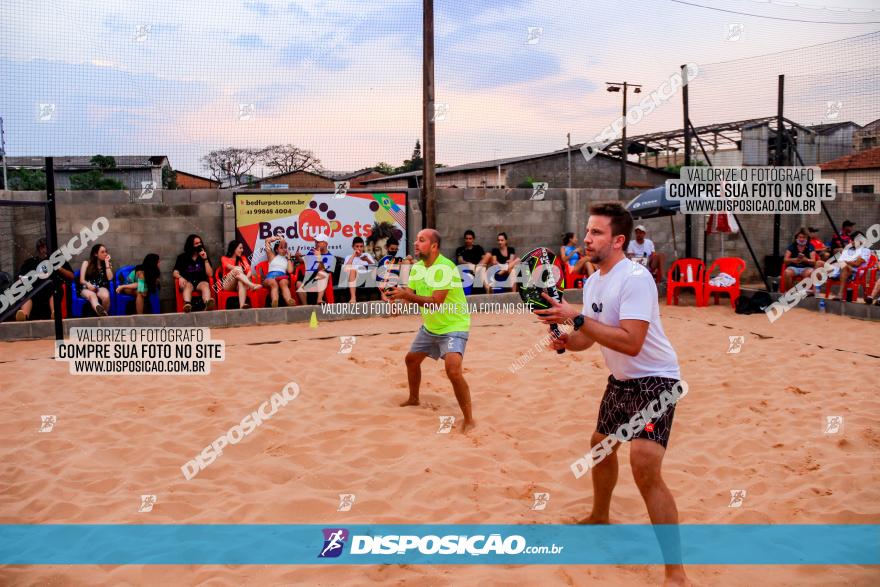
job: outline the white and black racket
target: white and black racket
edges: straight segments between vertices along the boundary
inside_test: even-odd
[[[549,297],[560,302],[565,285],[563,271],[555,264],[556,256],[552,251],[544,247],[539,247],[526,254],[522,259],[528,269],[528,281],[519,289],[519,293],[524,303],[529,304],[532,311],[551,308],[550,303],[541,295],[546,293]],[[550,330],[556,338],[561,334],[557,324],[550,324]],[[558,354],[564,353],[565,349],[557,349]]]

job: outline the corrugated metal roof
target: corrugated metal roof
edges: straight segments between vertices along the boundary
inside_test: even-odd
[[[167,160],[167,156],[113,156],[116,163],[117,168],[149,168],[159,166]],[[55,170],[64,169],[89,169],[93,167],[90,161],[93,156],[55,156],[54,161]],[[7,166],[12,167],[45,167],[45,157],[41,156],[7,157]]]

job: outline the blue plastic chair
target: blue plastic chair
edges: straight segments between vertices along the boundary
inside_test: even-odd
[[[74,279],[71,285],[71,308],[73,317],[83,317],[85,308],[91,308],[90,304],[79,295],[80,289],[80,285],[79,281],[80,275],[80,270],[74,271]],[[110,282],[110,307],[108,310],[108,315],[113,315],[112,312],[115,306],[114,302],[115,290],[114,284]]]
[[[128,265],[121,268],[116,272],[111,288],[111,302],[112,310],[111,315],[127,315],[128,304],[135,302],[135,296],[124,294],[116,294],[116,288],[123,283],[123,278],[135,269],[135,265]],[[150,314],[159,314],[159,293],[158,289],[148,297]]]

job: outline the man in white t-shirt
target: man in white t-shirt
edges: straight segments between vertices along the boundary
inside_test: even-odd
[[[358,285],[365,285],[368,280],[367,276],[375,269],[376,261],[372,256],[365,252],[365,244],[363,239],[359,236],[354,238],[352,243],[353,253],[344,260],[343,271],[348,283],[350,294],[349,303],[356,303],[356,293]],[[371,285],[375,286],[375,280]]]
[[[846,246],[840,254],[838,266],[828,274],[829,279],[840,280],[839,295],[830,298],[836,300],[845,299],[845,289],[848,281],[852,281],[859,269],[867,265],[871,258],[872,254],[871,250],[866,247]],[[865,238],[861,232],[856,232],[852,234],[853,244],[857,237]]]
[[[545,296],[551,305],[550,309],[536,311],[543,322],[551,324],[573,322],[574,330],[551,341],[550,348],[582,352],[597,342],[611,374],[599,409],[597,426],[591,437],[591,446],[608,446],[605,456],[590,464],[594,496],[591,515],[580,523],[609,524],[610,499],[618,476],[617,448],[621,445],[608,442],[612,435],[621,441],[631,440],[630,460],[634,478],[647,507],[651,522],[666,529],[678,523],[678,514],[673,496],[661,477],[661,467],[672,425],[676,402],[686,391],[686,384],[681,382],[677,357],[662,328],[656,284],[643,266],[627,259],[625,253],[632,229],[632,216],[619,202],[592,205],[584,239],[585,253],[598,269],[584,283],[582,311],[564,301],[558,302]],[[688,585],[678,550],[677,531],[660,543],[667,560],[665,585]],[[620,432],[626,425],[630,434],[628,439]],[[658,536],[669,530],[658,529]]]
[[[654,277],[655,283],[659,283],[663,277],[663,270],[664,258],[662,254],[656,251],[654,244],[651,240],[646,238],[646,229],[644,225],[637,225],[634,230],[635,239],[629,241],[626,251],[626,256],[630,259],[640,263],[650,269],[651,273]]]

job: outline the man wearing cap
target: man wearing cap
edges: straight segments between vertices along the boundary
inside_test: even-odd
[[[635,227],[634,231],[635,235],[635,239],[630,241],[627,250],[626,256],[633,261],[641,263],[649,268],[654,278],[656,284],[662,280],[664,259],[662,254],[657,252],[652,241],[646,238],[646,230],[645,226],[640,224]]]
[[[852,240],[852,235],[854,227],[854,222],[847,220],[845,220],[842,225],[841,233],[835,235],[832,239],[832,248],[834,253],[840,253]]]
[[[55,290],[59,288],[64,281],[73,281],[74,273],[69,262],[65,261],[62,266],[51,274],[51,278],[54,284],[41,290],[25,301],[16,313],[16,321],[51,319],[54,317],[54,305],[52,301]],[[36,255],[26,260],[19,269],[19,275],[23,276],[37,269],[39,265],[48,259],[49,255],[46,238],[39,238],[36,243]]]
[[[302,282],[297,284],[297,293],[304,306],[307,302],[307,292],[317,292],[317,303],[321,304],[329,280],[335,267],[336,258],[328,250],[329,237],[326,232],[320,231],[314,238],[316,244],[315,248],[309,251],[304,258],[298,250],[295,255],[298,261],[305,261],[305,272]]]

